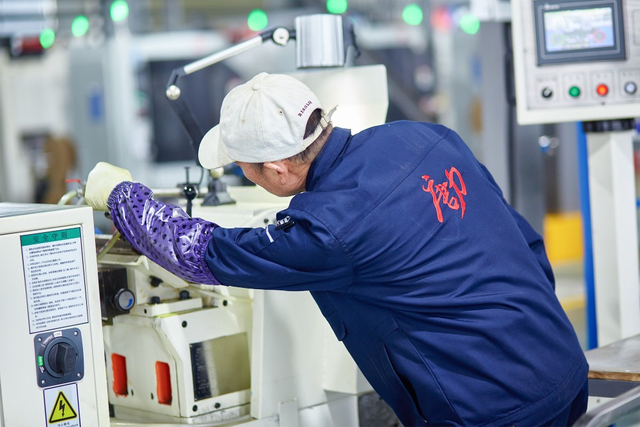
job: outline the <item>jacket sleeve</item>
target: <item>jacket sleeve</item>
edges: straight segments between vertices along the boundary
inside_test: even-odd
[[[350,259],[332,233],[313,217],[301,212],[291,210],[280,212],[280,218],[287,216],[293,219],[284,226],[269,225],[265,228],[223,228],[202,219],[188,217],[184,211],[177,206],[163,203],[153,199],[151,190],[139,183],[123,182],[112,191],[108,203],[114,224],[123,237],[131,243],[133,247],[167,270],[188,281],[199,283],[263,289],[302,290],[332,290],[350,285],[354,277]]]
[[[206,261],[214,275],[224,284],[238,287],[264,289],[327,291],[350,286],[354,281],[354,270],[351,259],[340,243],[326,226],[311,215],[298,210],[289,208],[278,214],[279,223],[287,222],[285,226],[271,224],[264,228],[215,228],[207,250]]]
[[[552,287],[555,289],[555,280],[551,265],[547,256],[542,236],[534,230],[527,220],[505,201],[505,203],[518,226],[530,249],[532,251],[543,270]],[[501,192],[498,185],[495,181],[490,173],[485,166],[479,163],[484,173],[492,184]]]
[[[216,285],[221,284],[207,267],[204,258],[208,244],[212,236],[212,231],[218,227],[216,224],[197,218],[191,218],[178,206],[163,203],[152,198],[152,191],[140,183],[122,182],[112,190],[107,203],[115,226],[122,236],[137,250],[167,270],[181,278],[190,282]]]

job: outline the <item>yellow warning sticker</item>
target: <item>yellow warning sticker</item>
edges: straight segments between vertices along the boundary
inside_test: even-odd
[[[46,427],[81,427],[79,402],[77,384],[72,383],[44,390],[44,400],[46,423]]]
[[[77,414],[73,408],[69,401],[62,391],[60,391],[57,397],[53,408],[49,417],[49,423],[55,423],[70,420],[76,418]]]

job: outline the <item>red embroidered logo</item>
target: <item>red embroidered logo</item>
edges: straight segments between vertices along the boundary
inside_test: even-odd
[[[467,195],[466,186],[459,171],[455,167],[451,167],[449,170],[445,170],[445,175],[448,181],[434,185],[434,180],[428,175],[421,176],[427,183],[427,187],[422,186],[423,191],[430,193],[432,196],[437,215],[437,218],[440,223],[444,222],[441,207],[441,203],[453,210],[461,210],[461,220],[464,216],[466,204],[463,196]]]

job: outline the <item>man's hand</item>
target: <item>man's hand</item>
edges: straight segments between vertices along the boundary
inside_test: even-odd
[[[85,188],[84,196],[87,204],[96,210],[107,211],[108,209],[107,202],[111,192],[118,184],[124,181],[133,181],[131,173],[125,169],[117,167],[105,162],[99,162],[88,175],[87,182]]]

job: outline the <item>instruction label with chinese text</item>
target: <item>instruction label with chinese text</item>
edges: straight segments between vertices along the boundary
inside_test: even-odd
[[[30,333],[63,328],[88,322],[85,280],[82,245],[81,228],[73,228],[43,232],[20,236],[21,243],[28,308]]]

